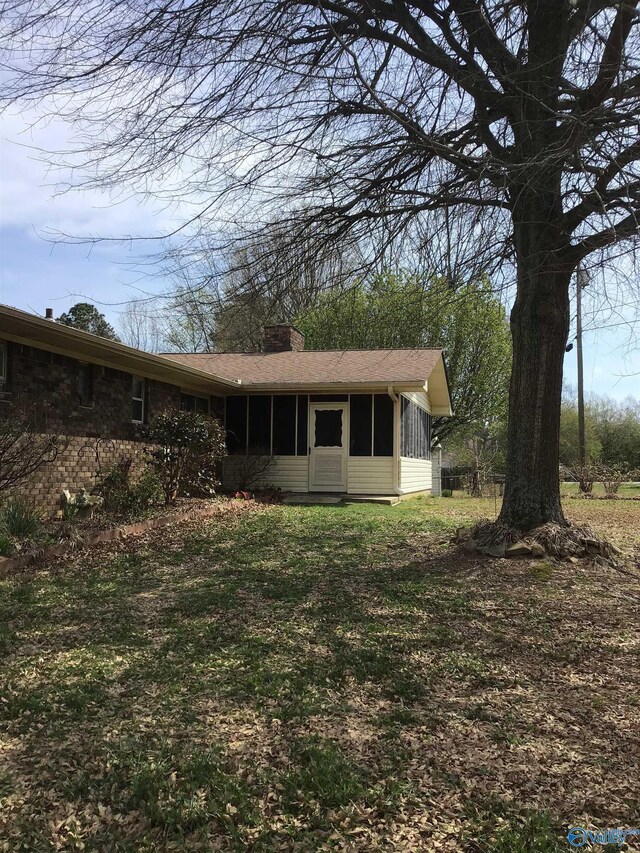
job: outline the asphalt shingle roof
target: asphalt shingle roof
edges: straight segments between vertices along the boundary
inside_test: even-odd
[[[161,354],[166,358],[226,379],[241,381],[243,385],[289,384],[293,386],[311,383],[336,383],[353,384],[378,382],[382,384],[425,383],[441,357],[441,349],[383,349],[375,350],[294,351],[258,353]]]

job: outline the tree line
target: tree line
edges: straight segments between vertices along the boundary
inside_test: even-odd
[[[631,472],[640,472],[640,400],[632,396],[620,401],[602,395],[592,395],[585,400],[585,419],[586,459],[588,464],[598,464]],[[573,469],[579,464],[578,437],[578,409],[574,389],[566,388],[563,396],[560,437],[560,462],[569,469]]]

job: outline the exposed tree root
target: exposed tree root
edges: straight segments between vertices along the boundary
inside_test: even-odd
[[[463,545],[468,550],[496,557],[542,557],[547,556],[559,559],[584,558],[594,558],[613,563],[620,550],[610,542],[601,538],[589,526],[564,526],[554,523],[549,523],[529,531],[524,534],[502,523],[483,520],[471,528],[459,528],[456,535],[456,542]]]

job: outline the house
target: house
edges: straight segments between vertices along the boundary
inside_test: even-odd
[[[24,411],[36,421],[41,432],[55,432],[67,437],[67,446],[39,477],[31,491],[42,505],[53,508],[62,488],[90,488],[98,466],[109,464],[125,454],[139,458],[145,450],[137,428],[156,413],[171,407],[211,412],[225,420],[229,456],[225,463],[224,479],[232,480],[234,467],[249,455],[271,455],[269,483],[286,491],[402,495],[431,489],[431,416],[452,415],[443,352],[433,349],[305,351],[303,335],[288,325],[266,327],[262,353],[151,354],[5,306],[0,306],[0,414]]]

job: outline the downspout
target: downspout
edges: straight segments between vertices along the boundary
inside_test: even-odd
[[[395,495],[402,495],[403,493],[400,487],[400,409],[399,405],[400,401],[399,397],[394,391],[392,386],[388,386],[387,390],[388,396],[392,399],[394,406],[394,417],[393,421],[394,437],[393,445],[394,449],[393,470],[393,487]]]

